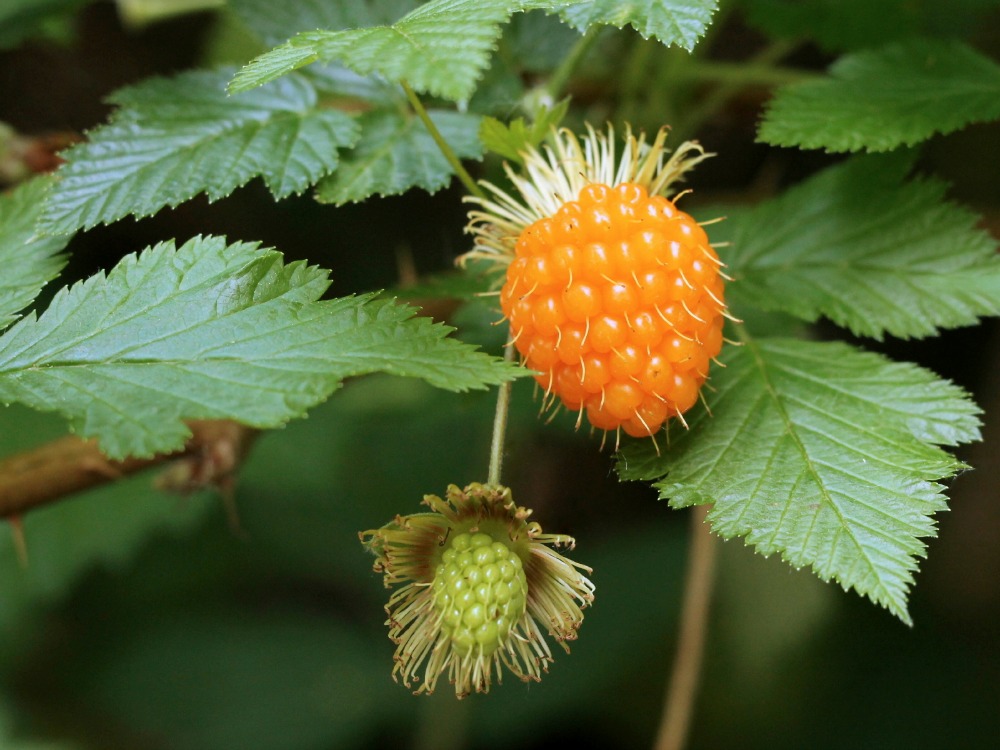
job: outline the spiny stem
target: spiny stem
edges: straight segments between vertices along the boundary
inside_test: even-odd
[[[546,85],[546,90],[553,100],[558,99],[573,73],[593,44],[597,37],[600,30],[599,26],[593,24],[575,43],[566,56],[552,74]]]
[[[493,428],[488,475],[488,484],[495,485],[500,483],[507,422],[508,418],[511,389],[512,385],[509,381],[499,386]],[[504,361],[513,362],[515,350],[512,342],[505,347],[504,354]]]
[[[464,167],[452,148],[443,137],[424,107],[418,96],[406,82],[402,80],[401,84],[412,108],[424,125],[445,158],[467,190],[473,195],[483,200],[488,198]]]
[[[692,507],[690,540],[677,650],[654,750],[681,750],[685,745],[698,686],[703,656],[709,608],[713,584],[716,546],[706,522],[709,505]]]

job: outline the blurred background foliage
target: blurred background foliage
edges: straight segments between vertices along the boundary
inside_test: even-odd
[[[509,680],[489,694],[457,703],[446,692],[419,700],[390,680],[392,646],[385,636],[383,605],[388,595],[357,540],[357,532],[418,509],[422,495],[485,478],[494,396],[445,394],[417,382],[373,376],[351,382],[309,417],[259,439],[240,477],[237,500],[244,535],[233,534],[219,499],[210,493],[181,497],[154,491],[149,473],[33,512],[24,520],[31,565],[20,567],[10,534],[0,534],[0,749],[303,750],[398,747],[439,748],[648,747],[655,730],[672,653],[686,547],[687,513],[668,511],[646,487],[618,484],[597,441],[562,419],[546,426],[527,383],[516,387],[505,480],[547,529],[577,536],[576,558],[594,567],[598,596],[570,656],[559,655],[549,675],[537,686]],[[912,598],[913,630],[861,599],[774,560],[759,559],[737,542],[722,544],[703,686],[693,725],[691,748],[991,748],[1000,730],[1000,350],[995,324],[923,342],[887,341],[880,350],[927,365],[971,390],[985,410],[985,441],[961,454],[977,469],[952,483],[952,513],[942,516]],[[129,220],[80,235],[72,242],[68,279],[81,278],[154,241],[211,232],[265,243],[333,270],[335,294],[390,287],[400,279],[399,257],[411,260],[420,274],[446,269],[466,245],[459,189],[391,198],[334,209],[304,197],[275,204],[257,183],[210,207],[202,198],[140,222]],[[245,32],[226,14],[194,14],[139,28],[124,25],[113,5],[52,1],[43,20],[0,37],[0,120],[25,134],[81,133],[108,115],[100,98],[121,85],[202,64],[249,57]],[[650,128],[681,120],[719,157],[704,165],[691,181],[699,204],[755,200],[833,160],[822,154],[770,149],[753,141],[764,89],[748,89],[703,121],[676,112],[654,85],[631,91],[618,87],[614,61],[624,46],[639,49],[627,59],[667,82],[680,54],[623,31],[599,38],[572,88],[576,115],[596,123],[613,116]],[[1000,226],[1000,127],[993,123],[932,140],[921,164],[954,182],[953,196],[981,211],[994,231]],[[472,108],[509,115],[533,74],[550,70],[576,37],[558,25],[518,18]],[[0,456],[64,434],[61,422],[16,408],[0,409]],[[711,52],[720,59],[742,59],[762,41],[752,18],[736,9],[712,30]],[[469,338],[497,351],[502,340],[485,305],[436,309]],[[821,69],[838,37],[832,26],[831,38],[797,48],[794,63]],[[973,36],[981,49],[1000,58],[1000,14]]]

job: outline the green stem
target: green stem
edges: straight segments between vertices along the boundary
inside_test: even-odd
[[[550,77],[546,85],[546,90],[554,101],[558,99],[579,63],[590,49],[598,36],[600,28],[594,24],[577,41],[563,60]]]
[[[402,80],[401,84],[412,108],[424,125],[441,152],[469,193],[483,200],[488,198],[464,167],[452,148],[443,137],[424,107],[418,96],[406,82]]]
[[[773,65],[755,61],[746,63],[705,60],[694,60],[679,73],[679,78],[700,81],[708,81],[740,87],[750,85],[776,86],[802,82],[820,78],[822,74],[795,68]]]
[[[709,505],[700,505],[691,509],[691,534],[684,588],[677,652],[654,750],[680,750],[685,746],[700,676],[714,576],[716,545],[706,522]]]
[[[499,386],[494,420],[487,483],[493,485],[500,483],[507,422],[508,422],[509,406],[512,385],[509,381]],[[515,355],[515,349],[513,343],[508,343],[504,350],[504,361],[512,362]]]

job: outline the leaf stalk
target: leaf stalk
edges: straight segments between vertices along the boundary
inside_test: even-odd
[[[500,483],[502,463],[512,384],[508,381],[499,386],[493,427],[488,474],[488,484],[495,485]],[[515,349],[513,343],[508,343],[504,350],[504,362],[510,362],[514,361]]]
[[[425,108],[417,95],[406,81],[400,81],[401,85],[413,110],[424,125],[441,152],[469,193],[483,200],[487,200],[487,196],[464,167],[454,151],[444,138]]]

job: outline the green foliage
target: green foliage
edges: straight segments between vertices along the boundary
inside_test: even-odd
[[[239,18],[267,45],[276,45],[300,32],[320,29],[329,30],[339,30],[391,24],[420,5],[420,0],[299,0],[295,2],[276,3],[271,0],[230,0],[230,5]]]
[[[507,22],[513,13],[532,3],[521,0],[432,0],[406,15],[395,24],[337,31],[316,31],[300,33],[285,44],[257,58],[239,72],[230,85],[230,92],[249,90],[315,61],[341,61],[360,74],[377,73],[393,81],[405,80],[416,90],[454,100],[466,100],[472,95],[476,82],[487,66],[490,52],[501,32],[501,24]]]
[[[514,118],[508,125],[493,117],[484,117],[479,130],[479,136],[485,149],[517,163],[522,161],[521,153],[527,149],[538,147],[553,127],[558,126],[568,111],[569,103],[568,98],[551,108],[541,108],[529,126],[523,117]]]
[[[412,315],[414,310],[366,296],[316,302],[328,285],[325,271],[299,263],[283,264],[278,253],[244,243],[226,244],[223,238],[192,239],[177,250],[169,241],[122,260],[107,276],[100,275],[58,293],[42,317],[28,316],[0,338],[0,400],[63,413],[80,435],[97,437],[108,456],[147,455],[177,449],[189,435],[183,418],[231,418],[256,427],[277,427],[325,399],[346,377],[377,371],[424,378],[438,386],[454,390],[476,388],[514,378],[516,371],[445,336],[448,329]]]
[[[566,0],[552,3],[560,8],[560,14],[567,22],[583,31],[595,24],[608,24],[619,28],[630,25],[644,37],[653,37],[665,44],[675,44],[690,51],[705,32],[718,5],[717,0],[633,0],[627,3],[616,0]]]
[[[895,44],[881,49],[844,56],[831,67],[829,79],[791,85],[779,90],[770,104],[759,132],[760,140],[777,145],[822,148],[828,151],[884,151],[921,142],[936,133],[949,133],[970,123],[1000,119],[1000,66],[959,41],[937,41],[924,39]]]
[[[391,109],[374,110],[360,117],[361,137],[354,149],[344,158],[338,170],[318,185],[316,195],[321,202],[340,204],[361,201],[373,195],[388,196],[402,193],[413,187],[419,187],[433,193],[447,185],[454,172],[421,121],[414,116]],[[480,118],[472,114],[443,110],[431,111],[428,115],[459,158],[480,158],[482,149],[477,134]]]
[[[856,334],[880,339],[886,333],[899,337],[933,336],[941,328],[975,324],[979,316],[995,314],[1000,307],[1000,263],[994,239],[975,225],[977,216],[945,200],[946,186],[934,179],[902,183],[912,159],[895,155],[858,157],[825,171],[759,207],[729,217],[725,228],[732,233],[733,251],[726,257],[737,283],[731,287],[732,296],[741,303],[790,313],[811,322],[823,315]]]
[[[514,65],[529,73],[548,73],[555,70],[565,58],[580,38],[578,31],[565,23],[556,15],[541,13],[529,13],[514,15],[502,38],[501,53],[494,57],[494,64],[499,61]]]
[[[21,310],[32,302],[47,282],[58,275],[64,263],[64,258],[58,254],[70,239],[66,236],[39,236],[34,230],[48,185],[46,180],[36,179],[26,183],[8,195],[0,196],[0,266],[3,270],[0,280],[0,331],[14,321]]]
[[[455,171],[404,95],[404,83],[422,94],[447,151],[502,188],[504,167],[561,123],[673,128],[721,153],[710,168],[734,166],[722,188],[780,185],[816,165],[818,156],[770,149],[755,183],[733,135],[749,132],[765,100],[760,142],[835,152],[880,151],[839,161],[755,206],[745,201],[706,229],[733,277],[725,296],[740,317],[698,405],[659,442],[625,440],[617,465],[620,477],[651,484],[672,507],[709,505],[712,531],[747,543],[723,547],[720,589],[715,660],[727,687],[698,710],[722,721],[700,730],[697,745],[725,747],[744,740],[728,720],[751,691],[771,745],[815,747],[787,728],[789,714],[807,715],[807,692],[785,688],[780,663],[813,664],[795,652],[844,600],[815,578],[850,588],[910,623],[909,591],[945,501],[943,483],[967,467],[948,450],[979,438],[979,410],[962,389],[925,369],[843,343],[815,342],[807,325],[821,319],[871,339],[923,338],[1000,313],[998,248],[972,212],[949,199],[939,170],[969,196],[995,150],[979,129],[949,139],[954,130],[1000,118],[1000,65],[983,21],[996,0],[742,0],[710,44],[698,45],[718,9],[716,0],[228,0],[223,17],[240,35],[242,69],[199,70],[139,82],[112,94],[112,118],[64,154],[66,165],[0,196],[0,403],[0,456],[72,430],[98,439],[109,456],[148,455],[180,447],[190,418],[228,418],[266,429],[312,415],[262,437],[240,475],[240,510],[250,543],[229,538],[217,507],[200,497],[183,502],[148,489],[148,475],[30,512],[24,520],[32,566],[19,569],[11,536],[0,534],[0,662],[19,673],[0,690],[0,744],[16,748],[25,717],[46,713],[12,700],[22,679],[40,696],[54,680],[97,722],[97,745],[260,748],[363,747],[405,743],[437,720],[416,731],[416,702],[391,683],[378,580],[356,546],[356,532],[415,509],[421,494],[484,478],[496,386],[527,374],[466,342],[497,350],[508,334],[486,289],[497,287],[497,268],[439,271],[469,245],[453,240],[463,224],[421,195],[416,222],[409,201],[374,198],[447,187]],[[677,521],[641,496],[622,514],[585,498],[606,472],[589,438],[561,416],[539,421],[528,379],[515,385],[504,477],[548,529],[574,532],[601,592],[572,654],[528,694],[512,683],[472,708],[483,746],[546,742],[555,714],[587,716],[629,747],[647,745],[662,686],[649,665],[666,664],[684,552]],[[325,208],[290,201],[288,227],[262,212],[249,226],[301,231],[309,250],[334,252],[344,296],[326,299],[328,272],[257,245],[210,236],[160,242],[121,261],[115,238],[98,274],[57,290],[44,312],[27,312],[84,238],[70,234],[129,216],[144,217],[201,195],[220,200],[259,175],[275,200],[312,190]],[[462,338],[387,296],[353,290],[352,277],[393,279],[390,254],[374,238],[383,218],[412,230],[419,269],[432,271],[398,294],[415,302],[452,297],[463,305],[437,305]],[[9,0],[0,11],[0,47],[57,32],[85,0]],[[760,569],[806,588],[765,590],[746,573],[750,549],[814,571],[799,577],[760,562]],[[818,48],[834,60],[826,76],[795,68]],[[953,159],[960,138],[976,144],[978,159]],[[68,278],[89,274],[92,256],[82,254]],[[907,684],[927,685],[923,660]],[[750,687],[726,703],[741,675]],[[321,210],[332,224],[299,220]],[[103,736],[112,723],[126,738]]]
[[[313,62],[339,60],[361,74],[378,73],[392,81],[407,81],[415,90],[456,101],[468,100],[488,63],[489,55],[501,33],[501,26],[516,12],[537,9],[555,11],[582,31],[594,25],[632,26],[645,36],[654,36],[662,42],[690,49],[705,29],[716,6],[715,0],[645,0],[640,3],[569,0],[430,0],[393,24],[346,30],[305,32],[250,62],[232,81],[229,91],[238,92],[254,88]]]
[[[938,480],[951,476],[963,465],[938,447],[979,439],[977,408],[960,389],[913,365],[901,364],[836,343],[817,343],[785,339],[747,340],[742,348],[730,348],[724,358],[725,374],[712,379],[714,388],[707,396],[707,409],[693,418],[689,433],[672,429],[670,451],[658,456],[650,445],[630,446],[619,461],[623,478],[651,480],[673,507],[713,503],[709,518],[714,531],[724,537],[744,536],[763,555],[778,553],[793,566],[811,566],[819,577],[856,589],[909,623],[906,599],[917,557],[926,551],[921,538],[934,535],[932,514],[947,508]]]
[[[317,108],[317,92],[309,81],[301,76],[288,77],[264,90],[227,98],[224,87],[231,70],[188,72],[172,79],[154,79],[117,91],[109,100],[120,107],[109,123],[90,134],[90,140],[65,152],[68,163],[59,170],[43,222],[49,232],[67,232],[117,220],[127,215],[146,216],[204,193],[213,201],[223,197],[259,174],[277,199],[301,192],[337,166],[339,149],[353,145],[359,134],[353,118],[338,110]]]

